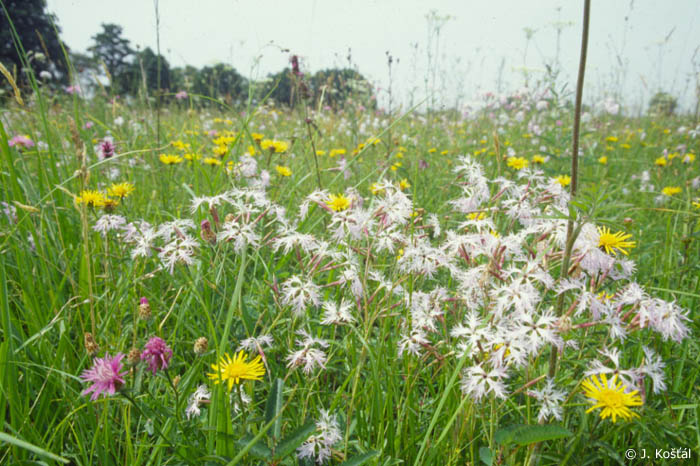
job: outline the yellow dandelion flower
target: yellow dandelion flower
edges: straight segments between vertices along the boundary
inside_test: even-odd
[[[563,188],[567,186],[571,183],[571,177],[568,175],[563,174],[565,175],[560,175],[554,178],[556,182],[560,184]]]
[[[411,187],[411,186],[407,180],[406,177],[399,182],[399,187],[401,191],[403,191]]]
[[[428,152],[429,153],[435,153],[437,150],[437,148],[433,147],[429,149]]]
[[[621,148],[627,150],[631,149],[631,145],[626,143],[624,143],[620,145]]]
[[[394,156],[397,158],[402,159],[404,156],[405,155],[401,152],[399,152]]]
[[[330,208],[335,211],[338,212],[345,210],[349,208],[351,203],[350,199],[349,199],[342,194],[335,195],[331,194],[326,204]]]
[[[614,136],[609,136],[604,139],[608,142],[617,142],[618,140],[618,138]]]
[[[606,156],[602,156],[598,159],[598,163],[602,164],[603,165],[607,165],[608,161],[608,157]]]
[[[662,189],[662,194],[666,196],[672,196],[676,194],[678,194],[682,192],[682,188],[677,186],[667,186]]]
[[[160,154],[159,159],[163,164],[170,165],[178,164],[182,162],[183,158],[177,155],[167,154]]]
[[[121,198],[127,197],[135,190],[135,186],[128,182],[119,183],[113,184],[107,189],[107,194],[110,196]]]
[[[444,150],[439,153],[444,156],[444,155],[448,155],[449,151],[448,150]]]
[[[700,198],[696,198],[693,202],[692,200],[692,205],[696,208],[700,209]]]
[[[254,141],[259,142],[264,138],[264,135],[257,133],[252,133],[251,136]]]
[[[210,157],[208,157],[203,160],[203,163],[212,166],[220,166],[222,163],[219,159]]]
[[[218,145],[214,147],[213,152],[217,157],[222,157],[226,155],[228,151],[228,147],[227,146],[222,144],[223,145]]]
[[[601,374],[598,376],[594,375],[583,381],[582,385],[584,390],[585,395],[593,406],[586,411],[588,413],[599,408],[603,408],[599,414],[602,420],[611,417],[614,424],[618,417],[629,420],[640,415],[630,410],[631,406],[641,406],[643,402],[637,390],[628,392],[626,386],[621,382],[616,374],[609,382],[605,374]]]
[[[83,204],[89,207],[103,207],[106,202],[106,196],[101,192],[94,190],[83,190],[75,199],[75,204]]]
[[[683,163],[691,163],[695,161],[696,157],[696,156],[694,153],[690,152],[686,154],[685,155],[682,160]]]
[[[120,201],[120,200],[115,198],[105,197],[104,202],[102,206],[103,209],[109,212],[111,211],[119,205]]]
[[[666,158],[662,156],[662,157],[657,158],[654,163],[657,166],[666,166],[668,162]]]
[[[250,145],[247,147],[247,151],[249,155],[253,156],[257,154],[257,152],[254,146]]]
[[[222,356],[217,364],[212,364],[211,367],[215,372],[206,374],[215,384],[226,383],[229,393],[232,389],[234,384],[240,384],[240,380],[262,380],[262,377],[265,373],[265,369],[262,363],[260,354],[249,362],[247,361],[248,355],[243,351],[239,351],[232,360],[228,353]]]
[[[324,150],[317,150],[316,153],[317,156],[322,156],[326,155],[326,151]]]
[[[280,141],[274,140],[272,146],[274,149],[275,153],[283,153],[287,151],[289,147],[289,143],[282,141]]]
[[[171,143],[172,146],[180,150],[187,150],[190,146],[191,145],[180,140],[176,140]]]
[[[603,248],[607,254],[617,255],[616,249],[625,255],[629,255],[625,248],[630,249],[636,247],[636,241],[626,241],[633,236],[630,234],[626,234],[620,231],[613,234],[610,231],[607,227],[598,228],[599,238],[598,247]]]
[[[487,217],[486,216],[485,212],[474,212],[467,214],[467,218],[470,220],[483,220]]]
[[[260,145],[261,149],[265,150],[269,150],[270,149],[274,150],[274,145],[273,147],[274,141],[270,139],[265,139],[261,141],[260,140]]]
[[[329,156],[332,157],[334,157],[340,155],[345,155],[346,153],[346,149],[342,148],[331,149]]]
[[[278,174],[284,177],[288,177],[292,175],[292,172],[288,167],[284,166],[276,165],[276,167],[275,168]]]
[[[508,157],[507,162],[507,166],[515,169],[516,170],[520,170],[528,166],[529,163],[525,158],[521,157]]]
[[[201,159],[201,155],[200,154],[192,153],[186,153],[183,155],[184,159],[185,159],[189,161],[199,160]]]
[[[544,157],[541,155],[537,154],[532,157],[532,163],[537,164],[544,164],[546,161],[545,157]]]

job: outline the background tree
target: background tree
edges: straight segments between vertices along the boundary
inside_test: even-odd
[[[143,51],[136,53],[134,62],[129,65],[128,71],[123,74],[122,81],[124,92],[136,95],[144,91],[149,95],[154,95],[159,89],[166,93],[170,88],[170,66],[164,56],[160,55],[160,84],[158,81],[158,56],[150,47],[146,47]]]
[[[208,96],[214,98],[221,98],[229,103],[242,97],[247,84],[245,78],[241,75],[231,66],[222,63],[218,63],[213,66],[206,66],[200,70],[195,77],[193,89],[195,93]]]
[[[314,100],[317,104],[322,97],[324,104],[334,107],[342,106],[350,96],[370,98],[371,94],[371,85],[360,73],[353,69],[346,68],[344,69],[327,69],[316,72],[310,79],[313,91]]]
[[[110,76],[114,92],[123,93],[129,88],[129,80],[125,75],[131,71],[132,58],[135,51],[131,48],[129,40],[122,36],[123,30],[121,26],[114,24],[103,24],[101,32],[92,37],[94,44],[88,50],[98,64],[103,63]]]
[[[63,53],[59,36],[60,30],[55,15],[48,13],[45,0],[3,0],[4,9],[0,9],[0,60],[10,72],[14,74],[19,85],[27,86],[29,82],[26,76],[21,71],[24,66],[19,50],[13,38],[10,19],[14,27],[29,61],[25,64],[31,68],[37,77],[43,71],[51,74],[50,81],[66,83],[68,79],[67,68]],[[3,78],[2,86],[7,85]]]
[[[659,91],[650,99],[648,112],[652,114],[669,116],[673,114],[677,106],[677,99],[671,95],[665,92]]]

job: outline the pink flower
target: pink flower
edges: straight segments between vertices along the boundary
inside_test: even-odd
[[[123,377],[127,374],[121,372],[123,368],[122,360],[126,355],[119,353],[112,358],[108,354],[103,358],[95,358],[92,368],[85,370],[80,376],[84,381],[94,382],[91,386],[84,390],[81,394],[86,395],[92,391],[90,399],[94,401],[101,395],[107,396],[115,394],[125,382]]]
[[[156,337],[152,337],[146,344],[143,352],[141,356],[141,360],[147,360],[149,368],[154,375],[160,369],[166,369],[172,356],[172,350],[163,339]]]
[[[65,91],[69,94],[80,93],[81,89],[79,85],[73,85],[65,87]]]
[[[186,91],[180,91],[174,95],[177,100],[181,100],[189,98],[188,97],[188,95]]]
[[[94,125],[94,123],[92,121],[88,121],[84,124],[83,128],[85,129],[89,129],[93,127]]]
[[[35,144],[28,136],[24,135],[17,135],[9,140],[9,147],[18,146],[25,148],[32,148]]]
[[[114,143],[112,142],[111,138],[106,138],[99,144],[98,157],[101,159],[105,159],[110,158],[114,155],[115,147]]]

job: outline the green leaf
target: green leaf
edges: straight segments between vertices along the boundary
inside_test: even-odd
[[[488,447],[483,446],[479,448],[479,456],[482,462],[488,466],[492,466],[493,458],[492,452],[491,451]]]
[[[379,455],[380,452],[376,450],[372,450],[365,453],[357,455],[343,462],[340,466],[358,466],[362,465],[367,461]]]
[[[0,432],[0,442],[4,442],[9,443],[32,452],[37,455],[48,458],[52,460],[60,462],[65,464],[70,463],[68,459],[61,457],[45,450],[35,445],[29,443],[25,441],[12,436],[3,432]]]
[[[552,424],[546,425],[513,425],[500,429],[495,433],[494,440],[501,445],[516,444],[521,446],[544,441],[568,437],[573,435],[570,431],[558,425]]]
[[[283,406],[283,391],[284,383],[283,379],[278,378],[273,384],[272,388],[266,402],[265,419],[267,423],[274,421],[273,431],[272,433],[275,439],[279,438],[281,434],[281,430],[282,420],[281,413]]]
[[[274,459],[277,460],[283,459],[291,453],[303,443],[316,429],[314,420],[307,422],[307,423],[279,442],[274,449]]]
[[[249,453],[256,457],[260,459],[269,460],[272,456],[272,451],[262,442],[258,439],[257,441],[252,435],[248,434],[242,438],[236,441],[236,443],[239,447],[244,448],[248,447],[249,444],[254,443],[248,450]]]

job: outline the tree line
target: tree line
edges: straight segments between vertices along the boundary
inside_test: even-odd
[[[0,13],[0,60],[21,87],[30,86],[29,68],[42,85],[59,89],[72,85],[80,85],[86,91],[111,97],[118,95],[139,97],[159,95],[163,99],[174,99],[179,92],[179,97],[196,95],[207,97],[198,101],[205,103],[211,99],[224,101],[230,104],[245,102],[251,95],[254,99],[271,98],[279,105],[291,105],[302,96],[296,91],[299,77],[288,67],[257,82],[249,80],[228,64],[220,63],[200,68],[191,66],[172,67],[166,58],[147,47],[133,46],[123,35],[123,28],[116,24],[102,24],[99,32],[92,37],[92,44],[85,53],[70,50],[60,39],[61,30],[54,15],[47,12],[45,0],[3,0],[6,10]],[[372,90],[368,81],[354,68],[322,70],[304,77],[304,97],[334,107],[341,106],[352,94],[369,103]],[[10,95],[8,82],[3,81],[1,86],[6,96]]]

